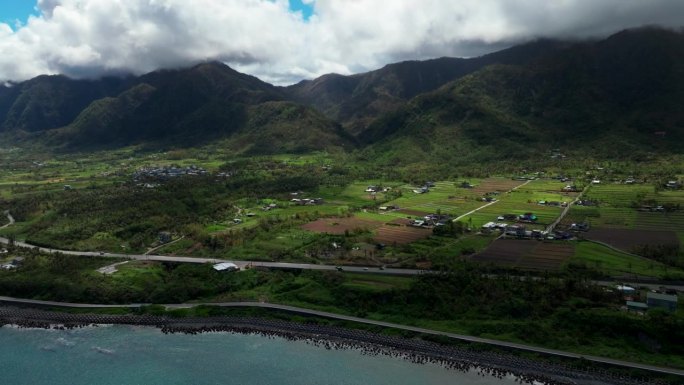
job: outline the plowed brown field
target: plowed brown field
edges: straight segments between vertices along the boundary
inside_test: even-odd
[[[544,242],[532,240],[508,240],[498,239],[485,250],[473,256],[472,260],[477,262],[486,263],[490,263],[506,267],[513,267],[528,270],[537,270],[550,271],[559,270],[565,261],[569,259],[574,253],[574,248],[573,244],[553,242]]]

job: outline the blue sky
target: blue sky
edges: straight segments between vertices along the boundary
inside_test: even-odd
[[[36,13],[35,8],[36,0],[0,0],[0,23],[6,23],[15,28],[15,21],[18,20],[25,23],[29,16]],[[301,11],[305,20],[308,20],[313,13],[313,8],[312,4],[306,4],[301,0],[289,0],[290,8],[294,11]]]
[[[29,16],[38,13],[35,9],[39,0],[0,0],[0,23],[15,28],[24,23],[25,34],[11,34],[0,27],[0,61],[0,82],[26,80],[41,74],[58,73],[74,77],[84,77],[115,73],[143,74],[161,68],[177,68],[209,60],[220,60],[241,71],[278,85],[285,85],[331,73],[348,74],[369,71],[401,60],[419,60],[444,56],[473,57],[536,38],[569,39],[601,38],[623,29],[655,24],[677,29],[683,26],[684,0],[523,0],[423,0],[418,7],[415,0],[40,0],[51,17],[30,25],[25,24]],[[64,12],[51,12],[56,3],[62,5]]]
[[[0,22],[9,24],[10,26],[14,27],[15,21],[20,20],[23,24],[27,20],[29,15],[36,13],[34,8],[36,4],[36,0],[0,0]]]
[[[303,15],[305,20],[308,20],[313,13],[313,5],[311,4],[306,4],[301,0],[289,0],[290,5],[290,9],[294,11],[301,11]]]

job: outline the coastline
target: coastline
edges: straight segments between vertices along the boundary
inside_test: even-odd
[[[267,338],[282,338],[293,341],[301,341],[327,349],[356,349],[367,355],[385,355],[401,358],[417,364],[434,363],[453,370],[468,371],[474,370],[484,375],[499,377],[513,375],[522,383],[541,383],[553,385],[578,384],[658,385],[666,383],[658,380],[639,379],[616,375],[608,370],[590,369],[580,370],[562,364],[535,360],[505,353],[486,351],[477,351],[458,346],[445,345],[420,339],[383,335],[363,330],[342,327],[255,317],[229,316],[176,318],[167,316],[139,315],[76,314],[24,308],[0,307],[0,326],[13,325],[24,328],[62,328],[67,329],[95,325],[138,325],[158,328],[163,333],[183,333],[190,334],[220,332],[244,334],[257,334]]]

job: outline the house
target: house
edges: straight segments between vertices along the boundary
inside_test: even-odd
[[[667,188],[674,189],[678,189],[680,186],[678,182],[679,181],[668,181],[665,186]]]
[[[429,214],[424,217],[425,222],[429,224],[430,225],[443,225],[445,224],[453,218],[449,215],[443,214]]]
[[[562,231],[555,231],[553,235],[554,239],[561,240],[568,240],[573,238],[573,236],[571,233]]]
[[[277,204],[273,203],[266,205],[262,207],[262,210],[265,211],[269,211],[274,209],[277,208]]]
[[[529,236],[534,239],[543,239],[546,234],[546,232],[541,230],[536,229],[531,231],[531,235],[530,233]],[[527,236],[527,231],[526,234]]]
[[[426,186],[424,186],[418,189],[414,189],[413,192],[417,194],[423,194],[429,192],[429,188]]]
[[[626,295],[632,295],[636,293],[636,289],[632,287],[624,285],[617,285],[616,288],[617,290]]]
[[[435,183],[431,181],[427,181],[424,186],[430,188],[435,187]]]
[[[412,220],[409,222],[409,226],[418,227],[428,227],[429,225],[426,221],[417,219],[416,220]]]
[[[493,222],[489,222],[483,225],[482,224],[482,229],[489,230],[491,230],[497,227],[497,224]]]
[[[514,225],[506,227],[505,231],[505,235],[508,236],[518,237],[521,238],[525,236],[525,227],[523,226],[519,226]]]
[[[0,268],[4,269],[5,270],[11,270],[20,267],[23,262],[24,258],[22,257],[15,257],[11,262],[1,265],[0,264]]]
[[[601,184],[601,180],[598,179],[594,179],[590,182],[593,184]]]
[[[375,193],[381,191],[382,189],[381,187],[373,185],[369,185],[365,190],[365,192],[371,193]]]
[[[474,187],[473,185],[468,182],[464,181],[459,186],[460,188],[471,189]]]
[[[675,295],[665,294],[653,292],[649,292],[647,295],[647,300],[646,302],[649,308],[662,308],[671,312],[675,312],[677,308],[678,297]]]
[[[70,185],[64,185],[63,188],[63,190],[68,191],[66,190],[71,190],[74,188]]]
[[[217,271],[226,271],[230,272],[239,270],[239,268],[236,264],[228,262],[222,262],[224,263],[220,263],[213,265],[213,269]]]
[[[645,312],[648,310],[648,306],[646,303],[640,302],[630,301],[626,301],[627,310],[630,311],[641,312]]]
[[[165,244],[171,242],[172,238],[171,233],[167,232],[160,232],[158,236],[159,241],[163,244]]]
[[[481,232],[484,234],[488,234],[492,232],[492,231],[496,229],[496,223],[492,222],[489,222],[481,226]]]
[[[537,216],[532,213],[525,213],[523,214],[518,216],[518,221],[528,223],[536,222],[538,220]]]
[[[379,207],[379,210],[384,211],[398,210],[399,208],[399,206],[395,205],[386,205],[388,206],[383,206]]]
[[[234,221],[233,222],[236,224],[240,224],[242,223],[242,219],[236,218],[232,220]]]
[[[569,230],[572,231],[588,231],[589,229],[589,223],[585,222],[581,222],[583,223],[574,223],[570,225]]]
[[[574,185],[567,185],[561,190],[564,192],[577,192],[580,190]]]

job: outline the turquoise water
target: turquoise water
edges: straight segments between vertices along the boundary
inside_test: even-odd
[[[30,329],[0,328],[0,383],[18,385],[63,385],[153,385],[157,384],[210,385],[248,384],[261,385],[404,385],[439,385],[452,384],[485,385],[506,385],[515,383],[513,378],[499,379],[454,371],[431,365],[417,365],[401,359],[382,356],[366,356],[355,350],[328,350],[299,342],[265,338],[260,336],[217,333],[194,335],[175,334],[165,335],[155,328],[121,326],[110,326],[67,331]]]

